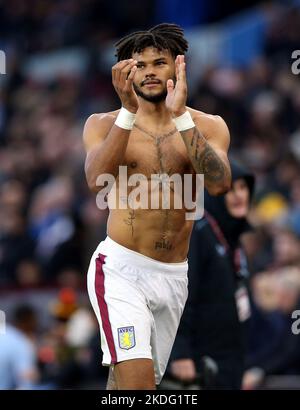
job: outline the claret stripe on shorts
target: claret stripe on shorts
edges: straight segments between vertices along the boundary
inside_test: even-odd
[[[99,254],[96,260],[96,265],[95,286],[97,299],[101,317],[102,325],[105,335],[109,349],[111,357],[111,364],[117,363],[117,358],[115,346],[113,337],[112,330],[109,318],[108,309],[104,296],[105,294],[105,289],[104,278],[105,278],[103,270],[103,264],[105,264],[105,260],[106,256]]]

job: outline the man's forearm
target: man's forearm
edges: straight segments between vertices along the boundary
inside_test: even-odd
[[[228,165],[221,159],[202,134],[196,127],[180,132],[181,135],[185,143],[189,157],[196,173],[200,174],[204,174],[205,186],[212,195],[221,194],[226,192],[230,189],[231,179],[231,174]]]

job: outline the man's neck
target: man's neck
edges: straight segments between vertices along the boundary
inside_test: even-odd
[[[152,103],[145,100],[139,97],[139,108],[137,112],[140,121],[146,120],[148,125],[158,128],[165,126],[169,124],[171,120],[171,115],[167,109],[164,101],[157,103]]]

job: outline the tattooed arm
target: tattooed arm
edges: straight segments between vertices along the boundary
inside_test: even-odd
[[[194,126],[186,130],[180,132],[184,141],[195,172],[199,174],[204,174],[204,184],[210,194],[215,195],[223,194],[229,190],[231,185],[231,173],[227,155],[229,144],[229,132],[225,123],[221,117],[205,114],[198,111],[192,110],[195,114],[193,116]],[[166,107],[173,118],[179,117],[186,112],[187,87],[185,63],[185,59],[183,55],[177,55],[175,62],[176,85],[172,79],[167,80],[167,88]]]
[[[215,195],[223,194],[229,190],[231,185],[231,174],[229,162],[227,157],[227,153],[229,145],[229,131],[223,119],[218,116],[202,115],[194,118],[195,127],[181,132],[181,135],[184,141],[195,172],[199,174],[204,174],[204,180],[205,186],[210,194]],[[205,130],[205,136],[200,130],[201,123],[201,129]]]

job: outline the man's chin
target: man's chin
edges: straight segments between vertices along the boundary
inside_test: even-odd
[[[137,95],[146,101],[153,103],[159,103],[165,101],[167,95],[167,91],[165,91],[158,93],[145,93],[139,90],[135,90]]]

